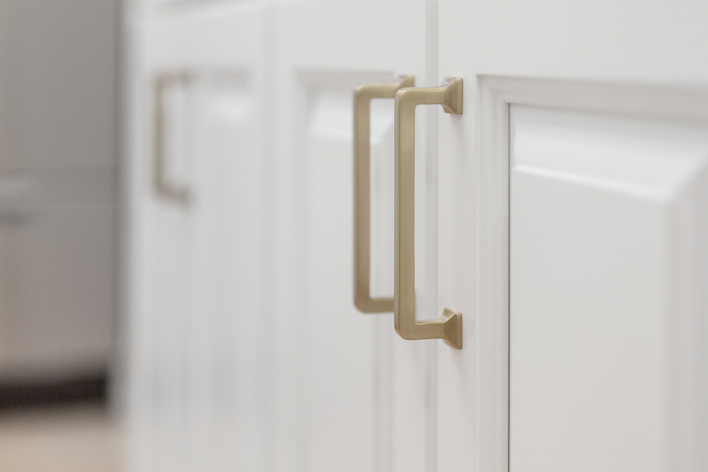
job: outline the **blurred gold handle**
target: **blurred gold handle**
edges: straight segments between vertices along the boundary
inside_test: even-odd
[[[157,194],[161,197],[181,204],[185,204],[189,203],[190,197],[189,191],[185,188],[181,188],[168,181],[165,176],[166,163],[165,156],[165,137],[164,126],[165,122],[164,99],[164,93],[168,86],[175,84],[179,84],[188,85],[192,80],[194,75],[184,72],[160,74],[157,78],[155,84],[155,132],[153,182]]]
[[[381,313],[393,311],[393,298],[371,298],[370,293],[370,116],[370,101],[375,98],[394,98],[398,90],[404,87],[410,87],[414,85],[414,76],[400,76],[400,81],[393,83],[382,83],[361,85],[356,88],[354,94],[354,179],[355,230],[354,257],[354,279],[355,283],[354,292],[354,304],[362,313]]]
[[[451,348],[462,349],[462,314],[446,308],[440,318],[434,320],[416,321],[415,298],[415,246],[414,242],[415,222],[415,109],[417,105],[441,105],[447,114],[463,114],[463,82],[461,78],[446,77],[440,87],[426,88],[408,88],[397,91],[395,103],[395,166],[396,170],[395,187],[394,311],[394,323],[397,333],[406,340],[433,339],[443,339]]]

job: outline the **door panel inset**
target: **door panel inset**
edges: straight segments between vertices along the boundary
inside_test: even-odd
[[[708,129],[701,125],[547,110],[511,105],[510,256],[510,471],[646,471],[677,470],[678,464],[695,461],[701,450],[698,438],[705,429],[705,419],[697,420],[706,391],[700,380],[704,367],[699,359],[705,348],[696,349],[695,336],[705,335],[705,324],[699,320],[705,309],[706,268],[706,226]]]

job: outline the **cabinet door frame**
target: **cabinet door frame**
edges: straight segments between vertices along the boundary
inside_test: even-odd
[[[599,112],[643,117],[708,120],[708,90],[634,84],[613,84],[567,80],[551,80],[481,75],[477,79],[478,125],[476,132],[476,149],[479,156],[476,172],[477,219],[476,250],[477,254],[476,277],[478,281],[474,335],[476,362],[476,465],[483,470],[509,471],[509,329],[509,263],[509,210],[510,142],[509,115],[510,105],[525,105],[586,112]]]
[[[351,141],[331,152],[329,158],[338,160],[336,167],[324,157],[324,151],[313,151],[312,143],[322,142],[303,124],[316,121],[309,113],[330,98],[330,112],[338,114],[337,123],[346,122],[342,111],[350,108],[356,84],[396,82],[399,75],[415,75],[416,87],[426,85],[426,1],[355,1],[336,2],[307,1],[281,4],[274,8],[278,57],[274,73],[278,104],[278,213],[278,259],[280,263],[278,293],[276,357],[285,361],[276,375],[283,385],[277,391],[288,392],[278,416],[283,434],[299,431],[297,441],[285,438],[282,467],[322,470],[424,470],[431,451],[430,416],[434,409],[426,399],[434,390],[429,344],[402,340],[395,332],[391,313],[365,314],[355,310],[351,262],[353,258],[348,226],[353,219],[350,193],[331,192],[327,204],[337,206],[342,218],[330,217],[337,230],[322,228],[323,214],[335,215],[323,205],[326,184],[319,180],[329,175],[343,186],[342,169],[353,170]],[[327,408],[354,411],[362,417],[351,429],[354,444],[346,446],[343,432],[352,417],[346,415],[339,426],[323,415]],[[321,359],[329,356],[344,359],[338,368],[349,369],[358,386],[340,394],[345,383],[339,370],[326,377]],[[323,253],[337,249],[337,266],[328,277],[329,293],[323,293]],[[420,176],[425,175],[425,147],[421,141],[417,154]],[[393,126],[385,128],[386,138],[390,137],[391,151],[387,158],[393,169]],[[372,201],[383,195],[372,178]],[[372,289],[379,292],[390,289],[374,281]],[[374,424],[367,436],[360,432],[364,424]],[[334,236],[323,247],[323,230]],[[390,117],[394,116],[393,99],[387,99]],[[419,138],[428,134],[422,118]],[[336,394],[326,399],[321,393],[328,390]],[[372,155],[372,171],[377,167],[377,157]],[[348,126],[337,134],[344,136],[352,128]],[[372,268],[385,258],[374,257]],[[393,192],[394,180],[384,182]],[[332,334],[327,338],[322,332],[323,326]],[[373,227],[374,241],[381,235]],[[392,243],[390,269],[393,274]],[[417,186],[423,195],[426,185]],[[318,247],[307,248],[305,242]]]
[[[269,312],[269,300],[249,287],[266,285],[250,275],[256,258],[264,279],[272,261],[261,254],[268,241],[267,220],[272,214],[267,201],[258,209],[265,174],[273,162],[264,145],[267,102],[265,16],[264,8],[232,2],[217,2],[156,6],[132,1],[126,16],[130,47],[126,135],[125,195],[129,228],[124,272],[127,349],[127,412],[130,452],[136,466],[156,470],[193,470],[197,465],[211,470],[238,463],[242,469],[264,468],[271,455],[267,447],[273,430],[262,393],[270,377],[258,373],[237,349],[249,349],[265,372],[270,364],[268,344],[258,342],[271,320],[253,310],[255,298],[263,312]],[[163,73],[191,74],[189,95],[194,104],[189,137],[194,148],[183,150],[192,170],[178,181],[194,192],[187,204],[160,198],[154,185],[155,104],[155,80]],[[171,272],[155,261],[164,246],[177,246],[178,262]],[[161,284],[169,287],[162,299],[187,299],[174,310],[167,310],[155,294]],[[166,214],[182,224],[170,232],[160,227]],[[236,144],[223,138],[243,137],[247,132],[251,139]],[[176,170],[178,161],[167,154],[167,165]],[[249,218],[242,234],[235,224]],[[165,282],[169,277],[179,280],[180,288]],[[172,379],[177,386],[170,390],[164,387]],[[234,447],[227,439],[239,435]],[[170,348],[161,354],[158,347],[166,345]],[[242,250],[229,252],[232,243]],[[246,243],[258,239],[258,248]],[[234,388],[238,371],[239,389]]]

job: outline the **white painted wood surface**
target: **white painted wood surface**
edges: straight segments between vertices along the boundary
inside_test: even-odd
[[[697,124],[555,111],[511,105],[511,142],[510,327],[510,460],[513,469],[536,471],[585,470],[664,470],[701,470],[704,425],[700,419],[707,402],[699,362],[706,352],[692,338],[704,339],[706,334],[703,320],[705,278],[701,277],[705,263],[706,160],[708,156],[708,128]]]
[[[705,117],[706,80],[708,69],[701,57],[706,34],[700,20],[705,14],[704,5],[684,5],[679,9],[664,1],[652,2],[637,10],[632,2],[597,2],[579,5],[550,0],[525,4],[516,1],[463,3],[455,0],[440,0],[440,74],[465,77],[465,114],[458,120],[445,118],[440,127],[440,172],[457,177],[444,189],[441,183],[441,201],[451,216],[448,222],[440,222],[440,251],[459,255],[440,262],[440,274],[456,274],[440,281],[440,308],[458,295],[465,317],[465,342],[475,349],[459,353],[439,351],[439,470],[556,470],[553,460],[563,461],[563,470],[589,470],[590,466],[577,458],[543,456],[544,463],[520,462],[522,444],[512,438],[510,452],[507,428],[525,410],[511,398],[512,418],[508,413],[508,370],[511,366],[511,395],[518,394],[514,386],[514,358],[509,366],[508,322],[509,316],[507,266],[516,271],[514,257],[507,261],[509,224],[514,235],[514,215],[508,216],[509,174],[509,109],[522,104],[558,110],[569,109],[590,117],[593,113],[679,120]],[[558,281],[566,281],[556,272],[564,262],[552,257],[560,245],[532,248],[539,275],[529,269],[511,283],[512,303],[527,283],[534,288],[544,270]],[[679,442],[683,451],[667,460],[662,470],[698,470],[705,469],[694,441]],[[557,214],[552,218],[534,206],[534,218],[523,227],[542,233],[545,225],[568,238],[580,235]],[[644,220],[632,226],[628,220],[620,238],[643,233],[643,243],[660,241],[662,228],[680,232],[678,223],[664,226]],[[592,454],[593,442],[582,442],[584,432],[561,434],[555,437],[582,454]],[[603,461],[600,470],[635,470],[647,458],[632,456],[635,464],[611,462],[606,450],[593,459]],[[640,433],[640,424],[624,424],[624,440],[632,442],[625,434],[670,436],[672,429]],[[701,361],[685,363],[687,377],[700,384],[705,376]],[[593,386],[597,396],[609,395],[621,388],[598,374],[603,383]],[[669,269],[653,265],[650,277],[678,282]],[[512,343],[532,332],[513,325],[517,315],[512,306]],[[581,185],[568,186],[562,197],[555,193],[554,206],[581,191]],[[704,252],[692,242],[678,245],[697,259]],[[460,278],[468,267],[474,267],[473,290]],[[651,292],[646,300],[623,301],[634,310],[656,295]],[[694,274],[695,294],[705,292],[705,283]],[[598,246],[587,246],[599,252],[588,264],[601,264],[599,256],[608,257]],[[622,167],[633,179],[641,179],[642,169]],[[626,389],[637,388],[637,378],[624,378]],[[647,337],[633,347],[651,351],[645,344],[657,338]],[[471,188],[473,199],[451,198]],[[560,339],[546,342],[560,355]],[[558,182],[538,188],[561,192]],[[607,420],[608,410],[597,414],[597,425]],[[689,357],[700,359],[702,350],[692,347]],[[536,389],[553,388],[538,377]],[[535,441],[544,441],[543,429],[536,429]],[[545,365],[541,358],[526,360],[535,366]],[[548,440],[546,452],[562,445]],[[620,246],[614,257],[630,257]],[[671,401],[667,408],[677,408],[686,401]],[[517,244],[523,244],[528,231],[519,233]],[[599,198],[588,197],[589,205],[601,205]],[[663,389],[675,388],[675,382],[663,382]],[[524,350],[540,357],[544,350]],[[705,442],[705,436],[699,434],[692,440]],[[518,203],[526,201],[519,187]],[[624,264],[625,274],[637,269]],[[577,267],[579,278],[590,277]],[[581,215],[573,213],[568,216],[583,221]],[[459,454],[471,447],[475,454]],[[563,247],[575,244],[563,239]],[[593,228],[601,233],[612,228]],[[467,170],[469,178],[459,178]],[[643,401],[656,401],[651,395]],[[462,252],[471,245],[473,252]],[[697,240],[706,240],[704,232]],[[678,355],[669,349],[669,357]],[[705,317],[705,307],[698,310]]]
[[[327,471],[332,470],[371,470],[422,471],[428,447],[426,432],[426,400],[428,393],[425,345],[402,341],[393,330],[392,314],[364,315],[353,307],[352,99],[354,85],[370,82],[394,81],[398,74],[414,74],[419,85],[425,81],[424,40],[425,3],[421,1],[346,1],[342,2],[302,2],[280,5],[274,9],[277,57],[275,64],[277,116],[278,208],[278,282],[277,337],[272,347],[281,363],[274,376],[283,384],[275,390],[283,393],[282,408],[277,414],[283,449],[277,470]],[[392,295],[393,173],[393,100],[379,100],[372,108],[372,200],[376,206],[372,214],[372,278],[374,294]],[[421,150],[419,163],[421,196],[425,191],[425,154]],[[421,118],[420,138],[425,138],[425,124]],[[420,212],[421,229],[425,229],[425,214]],[[426,241],[421,230],[419,241]]]
[[[183,10],[132,25],[141,42],[135,65],[133,123],[129,190],[132,227],[129,291],[130,328],[129,397],[131,468],[139,471],[266,470],[273,455],[268,447],[273,433],[269,415],[271,402],[269,342],[263,342],[271,330],[272,294],[268,292],[270,275],[268,226],[269,161],[265,153],[264,116],[265,97],[264,78],[265,45],[263,12],[222,5],[220,9]],[[187,206],[158,196],[153,186],[155,80],[161,73],[192,73],[191,83],[172,86],[165,93],[165,158],[169,180],[187,188],[193,197]]]
[[[182,175],[177,151],[169,158],[176,178],[198,189],[204,199],[187,213],[150,203],[148,132],[137,126],[132,169],[136,262],[163,260],[137,268],[133,283],[135,399],[148,394],[138,386],[164,382],[164,411],[219,411],[206,386],[219,361],[226,367],[219,378],[246,388],[213,387],[234,410],[221,423],[205,421],[195,438],[172,436],[200,417],[181,418],[175,430],[164,414],[153,421],[165,448],[191,443],[162,465],[176,471],[193,460],[220,457],[243,470],[468,471],[703,470],[706,466],[706,321],[705,124],[708,117],[708,67],[703,59],[705,6],[694,4],[675,7],[662,0],[638,8],[629,1],[569,5],[556,0],[532,3],[451,0],[354,2],[342,0],[275,3],[200,2],[154,9],[135,26],[150,51],[141,60],[134,104],[145,120],[151,112],[139,95],[150,89],[149,71],[185,67],[238,71],[244,82],[219,92],[203,81],[191,99],[200,111],[189,117],[222,115],[208,104],[253,117],[254,129],[236,121],[224,142],[212,135],[219,126],[199,118],[188,133],[201,150],[211,142],[227,157],[246,146],[268,164],[242,172],[242,160],[184,158]],[[464,349],[458,352],[437,341],[407,342],[395,336],[390,315],[360,315],[352,304],[351,89],[358,83],[391,80],[399,73],[415,73],[417,85],[436,85],[447,75],[465,79],[464,114],[451,117],[435,106],[418,111],[416,234],[418,319],[436,318],[446,306],[464,313]],[[391,294],[392,109],[385,101],[372,106],[373,291],[378,295]],[[265,202],[265,213],[254,215],[237,201]],[[229,293],[233,280],[249,290],[246,298]],[[217,325],[230,343],[209,343]],[[216,436],[224,440],[224,457],[210,449]],[[139,405],[152,413],[162,393]],[[210,171],[224,179],[207,186]],[[244,218],[256,232],[242,232]],[[165,295],[149,300],[158,285]],[[254,427],[238,430],[238,420]]]

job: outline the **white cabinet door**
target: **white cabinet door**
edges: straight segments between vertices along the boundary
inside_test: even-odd
[[[278,192],[278,300],[276,336],[269,342],[280,364],[277,371],[278,443],[282,445],[276,470],[329,471],[370,471],[374,470],[423,471],[432,446],[428,403],[432,400],[429,343],[404,341],[395,334],[391,313],[363,314],[354,307],[353,252],[353,91],[358,84],[394,82],[400,74],[413,74],[419,86],[429,82],[426,66],[426,6],[424,1],[386,1],[294,2],[277,6],[273,30],[277,36],[277,58],[274,78],[278,114],[277,137],[278,175],[274,187]],[[374,100],[371,108],[372,204],[372,296],[393,296],[393,145],[394,99]],[[420,202],[418,242],[421,262],[426,252],[426,181],[431,171],[421,150],[417,164]],[[419,128],[419,149],[425,149],[427,130],[423,114]],[[422,276],[418,283],[421,306],[430,294]]]
[[[191,10],[188,6],[146,19],[135,27],[142,54],[133,86],[135,105],[130,187],[132,247],[129,269],[131,328],[130,399],[133,469],[149,471],[240,470],[268,470],[270,437],[274,436],[268,419],[270,343],[266,342],[271,304],[266,281],[270,277],[268,237],[268,161],[264,145],[264,11],[222,4],[209,9]],[[157,189],[155,159],[161,158],[163,176]]]
[[[700,470],[704,469],[706,392],[704,367],[705,357],[705,270],[708,143],[708,126],[697,123],[561,111],[511,105],[511,274],[510,278],[510,460],[512,470],[547,471],[574,470],[658,471],[675,470]]]
[[[628,1],[572,3],[550,0],[533,2],[440,0],[439,75],[465,78],[464,115],[440,115],[439,192],[439,285],[437,314],[447,305],[464,313],[464,350],[439,350],[438,471],[694,471],[707,469],[708,411],[706,384],[708,313],[706,194],[708,66],[704,60],[707,34],[703,24],[708,10],[704,5],[655,1],[638,6]]]

